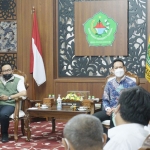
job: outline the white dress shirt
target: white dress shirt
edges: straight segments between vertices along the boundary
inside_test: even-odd
[[[148,131],[144,130],[144,126],[139,124],[133,123],[129,123],[131,124],[126,124],[117,126],[108,130],[108,136],[110,139],[106,144],[103,149],[104,150],[138,150],[142,145],[144,141],[148,135],[149,134]]]
[[[148,131],[150,135],[150,124],[147,125],[149,126],[144,126],[144,129]]]

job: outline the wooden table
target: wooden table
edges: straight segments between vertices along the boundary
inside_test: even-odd
[[[74,116],[80,114],[90,114],[90,110],[82,111],[74,111],[69,107],[63,106],[61,110],[57,110],[56,106],[51,107],[53,108],[41,109],[43,108],[33,109],[28,108],[26,111],[25,126],[25,130],[27,137],[27,141],[30,141],[31,135],[30,126],[29,128],[30,120],[31,118],[36,117],[43,117],[47,118],[45,117],[51,118],[52,122],[52,132],[55,132],[55,119],[63,119],[68,120]]]

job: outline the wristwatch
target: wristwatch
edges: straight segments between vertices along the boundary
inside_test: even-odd
[[[8,99],[11,100],[11,96],[9,96]]]

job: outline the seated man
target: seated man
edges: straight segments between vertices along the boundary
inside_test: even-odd
[[[112,66],[112,72],[115,76],[116,77],[107,82],[104,89],[104,93],[102,98],[103,100],[103,104],[104,110],[98,112],[94,114],[93,115],[97,117],[101,120],[101,122],[105,120],[111,120],[111,117],[110,117],[114,109],[117,105],[118,101],[118,97],[119,97],[122,90],[127,88],[136,86],[136,82],[129,78],[130,77],[125,76],[126,67],[125,67],[124,63],[121,59],[117,59],[113,61]],[[110,127],[113,127],[113,123],[112,124],[111,122]]]
[[[2,142],[7,142],[9,141],[8,138],[9,119],[9,116],[14,113],[15,107],[15,100],[13,99],[17,98],[21,96],[26,96],[26,90],[23,81],[16,77],[14,77],[11,66],[8,64],[3,64],[1,68],[2,72],[2,76],[0,76],[0,118],[1,128]]]
[[[106,134],[103,134],[103,129],[100,120],[93,116],[85,114],[82,114],[78,115],[69,120],[65,126],[63,133],[64,134],[64,138],[62,139],[63,145],[64,145],[66,150],[102,150],[103,146],[106,142]]]
[[[104,150],[138,150],[142,145],[147,136],[148,136],[149,132],[144,129],[144,126],[147,126],[149,122],[150,118],[150,94],[145,90],[141,87],[138,86],[127,89],[125,89],[121,94],[118,101],[118,105],[115,110],[113,119],[114,125],[116,125],[117,126],[108,130],[108,136],[110,139],[107,143],[104,148]]]

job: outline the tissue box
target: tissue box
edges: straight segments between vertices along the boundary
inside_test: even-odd
[[[49,107],[52,107],[54,103],[54,98],[43,98],[43,104],[45,104]]]

